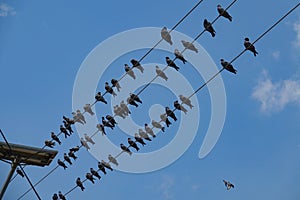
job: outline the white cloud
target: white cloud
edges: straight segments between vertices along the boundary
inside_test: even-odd
[[[14,8],[11,7],[4,3],[1,3],[0,6],[0,17],[6,17],[10,15],[12,15],[10,16],[16,15],[16,10],[15,12]]]
[[[284,109],[286,105],[294,103],[295,104],[299,104],[300,106],[300,82],[296,80],[291,80],[291,79],[280,81],[276,83],[273,83],[268,74],[265,70],[262,73],[262,77],[258,82],[257,86],[253,89],[252,97],[257,100],[261,103],[261,111],[269,113],[270,112],[278,112]]]
[[[279,60],[280,56],[280,52],[281,51],[277,50],[273,52],[272,51],[272,55],[275,60]]]
[[[174,178],[168,176],[164,176],[162,181],[161,184],[158,189],[161,193],[162,191],[163,199],[165,200],[174,199],[174,197],[171,191],[172,186],[173,188],[174,182],[175,184]]]
[[[299,20],[293,24],[293,28],[296,33],[296,39],[294,43],[294,44],[296,47],[300,47],[300,17]]]

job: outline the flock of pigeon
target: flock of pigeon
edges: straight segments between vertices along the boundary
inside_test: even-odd
[[[128,147],[121,143],[119,148],[130,155],[132,154],[130,147],[134,148],[137,152],[140,149],[137,143],[143,146],[146,145],[144,140],[151,141],[153,140],[148,136],[156,137],[152,128],[160,129],[164,133],[166,128],[160,123],[164,122],[168,128],[172,124],[169,117],[174,121],[177,121],[174,111],[177,110],[181,111],[186,114],[188,110],[182,105],[186,104],[190,109],[194,108],[189,98],[179,94],[180,104],[177,100],[173,103],[174,107],[172,111],[169,107],[165,107],[165,112],[159,116],[162,121],[158,122],[152,119],[151,123],[153,127],[149,127],[145,122],[144,129],[139,129],[137,134],[136,132],[133,139],[128,137]],[[107,103],[104,96],[107,92],[114,97],[117,95],[114,88],[119,92],[121,88],[119,81],[115,79],[111,79],[111,85],[107,82],[105,82],[105,93],[98,92],[95,96],[95,103],[91,104],[85,104],[83,108],[84,112],[78,110],[72,113],[73,119],[63,116],[63,125],[60,125],[60,133],[56,135],[53,131],[51,135],[52,140],[45,140],[45,146],[52,148],[54,147],[56,141],[59,145],[62,143],[59,138],[59,134],[64,134],[65,139],[74,133],[72,127],[75,123],[86,124],[84,113],[95,114],[92,109],[92,106],[97,102]],[[106,135],[106,128],[114,129],[114,127],[118,124],[115,119],[115,115],[124,118],[130,114],[132,114],[127,105],[138,107],[142,102],[138,95],[131,93],[127,99],[127,104],[122,100],[119,105],[114,106],[114,116],[108,115],[102,118],[102,124],[96,124],[97,132],[102,132],[102,135]],[[89,136],[84,133],[84,137],[80,138],[81,146],[77,146],[70,149],[68,153],[64,153],[63,156],[64,160],[58,159],[56,163],[64,169],[68,168],[66,164],[72,165],[71,157],[74,161],[78,158],[75,154],[81,147],[85,147],[88,151],[90,148],[89,144],[94,145],[95,143],[92,138],[95,135]],[[100,171],[104,174],[107,174],[106,169],[113,171],[111,164],[118,165],[117,158],[109,154],[108,157],[109,162],[102,161],[98,163],[98,170],[91,168],[89,172],[86,173],[86,180],[88,180],[94,184],[95,177],[100,180],[101,178],[98,172]],[[133,69],[137,69],[143,74],[144,69],[138,60],[133,59],[131,60],[132,68],[125,64],[125,73],[136,80],[136,76]],[[168,57],[166,57],[166,62],[168,66],[173,68],[178,71],[180,68],[175,64],[174,60],[179,59],[185,64],[187,61],[179,51],[178,49],[175,49],[174,54],[176,58],[172,60]],[[171,45],[173,44],[170,33],[165,26],[161,31],[161,38]],[[206,31],[208,31],[214,38],[216,33],[211,23],[205,18],[203,25]],[[245,49],[251,51],[255,56],[258,54],[255,48],[248,38],[245,38],[244,43]],[[217,9],[219,15],[224,17],[231,21],[233,21],[231,15],[218,4]],[[236,74],[236,71],[231,64],[223,59],[220,59],[223,68],[235,74]],[[194,43],[181,40],[184,47],[197,53],[198,49],[192,44]],[[156,65],[156,75],[167,81],[169,79],[163,71]],[[65,200],[66,198],[60,190],[57,196],[56,192],[52,197],[53,200]],[[84,192],[83,180],[82,182],[79,176],[76,180],[76,185]],[[227,190],[234,188],[234,185],[228,181],[223,180]],[[17,173],[24,177],[24,175],[21,170],[17,169]]]

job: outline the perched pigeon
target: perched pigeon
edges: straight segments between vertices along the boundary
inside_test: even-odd
[[[103,160],[101,160],[102,165],[106,168],[112,171],[113,171],[112,167],[111,166],[108,162],[106,162]]]
[[[183,104],[185,104],[189,106],[191,110],[194,106],[191,104],[191,103],[190,99],[182,95],[179,95],[179,97]]]
[[[110,123],[114,128],[116,124],[118,124],[115,120],[111,115],[106,115],[106,118]]]
[[[22,171],[21,171],[18,167],[16,171],[17,173],[18,174],[22,177],[24,177],[24,175]]]
[[[153,127],[160,129],[164,132],[165,132],[165,127],[163,127],[160,123],[155,121],[156,120],[152,120],[151,124],[152,124]]]
[[[175,57],[183,62],[184,65],[187,61],[183,56],[179,50],[177,49],[175,49],[174,52]]]
[[[60,130],[63,134],[64,133],[66,139],[68,136],[70,136],[70,135],[67,130],[67,129],[62,126],[64,125],[60,125]]]
[[[54,141],[58,142],[59,145],[61,145],[61,142],[57,136],[57,134],[56,136],[54,132],[51,132],[51,137]]]
[[[90,181],[94,184],[95,183],[94,180],[96,180],[91,173],[86,173],[86,179]]]
[[[177,119],[173,111],[168,107],[165,108],[165,109],[167,116],[171,117],[174,121],[177,121]]]
[[[85,104],[83,108],[85,112],[90,113],[88,114],[93,115],[96,113],[93,112],[90,104]]]
[[[136,141],[137,142],[141,144],[142,144],[142,146],[146,145],[146,144],[142,138],[141,138],[136,132],[134,137]]]
[[[197,53],[198,53],[198,49],[193,45],[194,44],[183,40],[181,40],[182,43],[185,48],[193,51]]]
[[[115,105],[113,110],[115,115],[118,116],[122,117],[124,120],[126,118],[126,114],[124,109],[117,105]],[[127,107],[127,106],[124,102],[123,100],[124,105]],[[121,104],[122,106],[122,101]]]
[[[147,123],[145,124],[144,125],[145,129],[146,133],[147,133],[153,137],[155,138],[156,136],[153,131],[148,125]]]
[[[53,200],[58,200],[59,198],[57,194],[55,194],[57,193],[53,194],[52,199]]]
[[[228,70],[228,71],[233,73],[236,74],[237,70],[233,68],[232,64],[230,63],[229,63],[223,59],[220,59],[221,63],[221,65],[222,65],[224,69]]]
[[[74,153],[74,152],[70,150],[68,153],[68,156],[74,159],[75,161],[77,158],[77,157]]]
[[[211,23],[207,21],[209,20],[205,19],[204,20],[203,25],[206,31],[210,32],[213,38],[214,36],[215,38],[215,33],[216,33]]]
[[[116,158],[114,158],[110,153],[108,156],[109,161],[117,166],[118,166],[118,162],[117,162]]]
[[[165,57],[166,61],[166,62],[168,65],[169,66],[173,68],[177,71],[180,69],[169,57]]]
[[[63,120],[70,124],[71,125],[75,123],[75,121],[70,119],[71,118],[68,118],[64,116],[63,115]]]
[[[187,112],[186,108],[185,108],[180,104],[179,103],[177,100],[175,101],[174,102],[174,106],[177,110],[181,110],[182,111],[186,114],[187,114]]]
[[[112,129],[115,127],[108,121],[104,119],[106,118],[102,117],[102,124],[106,127],[108,127]]]
[[[136,77],[132,69],[126,64],[124,64],[125,67],[124,68],[126,73],[134,79],[136,79]]]
[[[217,10],[220,16],[222,16],[228,19],[229,19],[230,23],[232,21],[232,17],[230,15],[227,11],[223,9],[221,5],[217,5]]]
[[[130,96],[133,100],[142,104],[142,101],[141,100],[138,96],[138,95],[131,93],[130,92]]]
[[[255,48],[253,44],[250,42],[249,38],[246,37],[244,40],[244,46],[247,50],[251,51],[254,55],[255,57],[258,53]]]
[[[95,143],[90,136],[88,136],[85,132],[84,136],[86,141],[92,144],[93,146]]]
[[[110,94],[115,97],[116,96],[118,95],[116,94],[111,86],[110,87],[108,82],[105,82],[105,88],[106,92]]]
[[[125,103],[123,99],[120,103],[120,107],[125,115],[128,116],[130,113],[131,115],[131,113],[128,107]]]
[[[128,144],[131,146],[137,150],[135,151],[139,151],[139,148],[135,142],[130,138],[128,138]]]
[[[139,136],[144,139],[150,141],[152,141],[150,137],[148,136],[146,132],[145,133],[142,129],[138,129],[139,132]]]
[[[71,160],[66,153],[64,153],[64,160],[70,164],[71,166],[72,164]]]
[[[98,92],[95,97],[96,101],[100,101],[106,104],[107,104],[107,102],[102,95],[101,92]]]
[[[169,43],[171,46],[173,43],[171,39],[171,36],[166,27],[163,27],[161,31],[161,35],[162,39],[163,39]]]
[[[97,171],[92,168],[90,168],[90,171],[92,175],[96,177],[97,177],[100,181],[101,177]]]
[[[106,135],[106,134],[105,130],[104,125],[100,124],[97,124],[96,126],[98,130],[103,134],[101,135]]]
[[[130,97],[127,98],[127,103],[136,107],[138,107],[138,104]]]
[[[166,126],[168,127],[172,124],[165,113],[164,113],[160,115],[161,120],[164,122],[165,122]]]
[[[73,117],[73,121],[76,122],[83,124],[85,123],[79,118],[79,117],[76,112],[72,112]]]
[[[132,68],[136,68],[140,70],[142,74],[144,72],[144,68],[141,66],[140,62],[134,59],[133,59],[130,61],[133,66],[132,67]]]
[[[61,191],[60,190],[58,194],[60,199],[62,200],[66,200],[65,196],[63,195]]]
[[[65,129],[66,128],[70,135],[74,132],[73,131],[72,128],[70,124],[64,121],[63,121]]]
[[[74,147],[70,149],[69,150],[73,152],[77,152],[80,148],[81,147],[78,146]]]
[[[120,144],[121,149],[125,152],[126,152],[130,155],[132,155],[132,152],[128,149],[130,148],[127,148],[124,144]]]
[[[229,190],[232,188],[234,188],[234,185],[228,181],[224,180],[223,181],[228,191]]]
[[[86,148],[88,151],[90,148],[87,143],[87,141],[85,141],[82,137],[80,140],[82,146]]]
[[[45,140],[44,144],[45,142],[45,146],[52,148],[54,148],[55,144],[54,142],[49,140]]]
[[[64,162],[59,159],[57,161],[58,165],[64,168],[64,171],[67,167]]]
[[[98,162],[98,166],[99,170],[100,170],[105,174],[107,174],[106,170],[105,169],[105,168],[101,162]]]
[[[80,178],[79,176],[76,180],[76,184],[79,188],[80,186],[80,188],[83,192],[85,188],[84,187],[80,179]]]
[[[111,81],[112,87],[116,87],[118,92],[120,92],[121,87],[118,81],[119,80],[113,79],[111,79]]]
[[[79,120],[83,122],[85,125],[86,121],[84,115],[83,115],[79,109],[78,111],[77,109],[76,114]]]
[[[166,81],[168,80],[168,78],[164,72],[157,66],[156,67],[156,72],[157,76],[161,77],[162,78]]]

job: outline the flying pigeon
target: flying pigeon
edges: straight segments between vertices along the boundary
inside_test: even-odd
[[[156,67],[156,72],[157,76],[161,77],[162,78],[166,81],[168,80],[168,78],[164,72],[157,66]]]
[[[54,141],[58,142],[59,145],[61,145],[61,141],[59,139],[55,134],[54,132],[51,132],[51,137]]]
[[[255,48],[253,44],[250,42],[249,38],[246,37],[244,40],[244,46],[247,50],[251,51],[254,55],[255,57],[258,53]]]
[[[166,113],[164,113],[160,115],[161,120],[166,123],[167,128],[168,127],[172,124],[168,118],[167,117]]]
[[[228,191],[229,190],[232,188],[234,188],[234,185],[228,181],[224,180],[223,181]]]
[[[92,175],[96,177],[97,177],[100,181],[101,177],[97,171],[92,168],[90,168],[90,171]]]
[[[144,139],[150,141],[152,141],[150,137],[149,139],[149,137],[146,132],[145,133],[142,129],[138,129],[139,133],[139,136]]]
[[[165,57],[166,61],[166,62],[168,65],[169,66],[173,68],[177,71],[180,69],[169,57]]]
[[[80,179],[80,178],[79,176],[76,180],[76,184],[79,188],[80,186],[80,188],[83,192],[85,188],[84,187]]]
[[[209,20],[205,19],[204,20],[203,25],[206,31],[210,32],[213,38],[214,36],[215,38],[215,33],[216,33],[211,23],[207,21]]]
[[[92,144],[93,145],[96,143],[91,139],[93,138],[89,137],[85,132],[84,136],[86,141]]]
[[[66,139],[68,136],[70,136],[70,135],[67,130],[67,129],[62,126],[64,125],[60,125],[60,130],[63,134],[64,133]]]
[[[90,148],[87,143],[82,137],[80,140],[82,146],[86,148],[88,151]]]
[[[177,110],[181,110],[182,111],[186,114],[187,114],[187,112],[186,108],[185,108],[180,104],[179,103],[177,100],[175,101],[174,102],[174,106]]]
[[[65,196],[63,195],[61,191],[60,190],[58,194],[60,199],[62,200],[66,200]]]
[[[162,39],[163,39],[169,43],[171,46],[173,43],[171,39],[171,36],[166,27],[163,27],[161,31],[161,35]]]
[[[22,177],[24,177],[24,175],[22,171],[21,171],[18,167],[16,171],[17,173],[18,174]]]
[[[182,95],[179,95],[179,97],[182,102],[183,103],[189,106],[191,110],[194,106],[191,104],[191,103],[190,99]]]
[[[57,193],[53,194],[52,199],[53,200],[58,200],[59,198],[57,194],[55,194]]]
[[[59,159],[57,161],[58,165],[64,168],[64,171],[67,167],[64,162]]]
[[[94,184],[95,183],[94,180],[96,180],[91,173],[86,173],[86,179],[90,181]]]
[[[183,40],[181,40],[182,43],[185,48],[193,51],[197,53],[198,53],[198,49],[193,45],[194,44]]]
[[[130,61],[133,66],[132,67],[132,68],[136,68],[140,70],[142,74],[144,72],[144,68],[141,66],[140,62],[134,59],[133,59]]]
[[[72,164],[71,160],[66,153],[64,153],[64,160],[67,161],[71,166]]]
[[[105,174],[107,174],[106,170],[105,169],[105,168],[101,162],[98,162],[98,166],[99,170],[100,170]]]
[[[118,81],[119,80],[113,79],[111,79],[111,81],[112,87],[116,87],[118,92],[120,92],[121,87]]]
[[[187,61],[183,56],[179,50],[177,49],[175,49],[174,52],[175,57],[183,62],[184,65]]]
[[[132,69],[126,64],[124,64],[125,67],[124,68],[126,73],[134,79],[136,79],[136,77]]]
[[[137,150],[135,151],[139,151],[139,148],[135,142],[130,138],[128,138],[128,144],[131,146]]]
[[[128,149],[130,148],[127,148],[124,144],[120,144],[121,149],[125,152],[126,152],[130,155],[132,155],[132,152]]]
[[[85,112],[90,113],[88,114],[93,115],[96,113],[93,112],[90,104],[85,104],[83,108]]]
[[[118,166],[118,162],[117,162],[116,158],[114,158],[110,153],[108,156],[109,161],[117,166]]]
[[[130,97],[128,97],[127,100],[128,104],[132,105],[136,107],[138,107],[138,104]]]
[[[74,159],[75,161],[77,158],[77,157],[74,153],[74,152],[70,150],[68,153],[68,156]]]
[[[110,122],[113,127],[115,127],[116,124],[118,124],[115,120],[111,115],[106,115],[106,119]]]
[[[101,92],[98,92],[95,96],[96,101],[100,101],[106,104],[107,104],[107,102],[102,95]]]
[[[146,145],[146,144],[142,138],[136,133],[135,133],[134,137],[136,141],[137,142],[143,145],[143,146]]]
[[[101,135],[106,135],[106,134],[105,130],[104,125],[100,124],[97,124],[96,126],[98,130],[103,134]]]
[[[127,116],[130,114],[131,114],[131,113],[128,107],[124,102],[124,101],[123,99],[120,103],[120,106],[124,114]]]
[[[73,152],[77,152],[80,148],[81,147],[78,146],[74,147],[70,149],[69,150]]]
[[[133,100],[142,104],[142,101],[141,100],[138,96],[138,95],[131,93],[130,92],[130,96]]]
[[[156,120],[152,120],[151,124],[152,124],[153,127],[160,129],[164,132],[165,132],[165,127],[163,127],[160,123],[155,121]]]
[[[153,131],[148,125],[147,123],[145,124],[144,125],[145,129],[146,133],[147,133],[153,137],[155,138],[156,136]]]
[[[110,84],[107,82],[105,82],[105,88],[106,92],[110,94],[115,97],[116,96],[117,96],[112,87],[108,85]]]
[[[221,5],[217,5],[217,10],[220,16],[222,16],[228,19],[229,19],[230,23],[232,21],[232,17],[230,15],[227,11],[223,9]]]
[[[104,119],[106,118],[102,117],[102,124],[106,127],[108,127],[112,129],[115,127],[108,121]]]
[[[174,113],[171,109],[168,108],[170,107],[166,107],[165,109],[167,116],[171,117],[174,121],[177,121],[177,119]]]
[[[229,63],[223,59],[220,59],[221,63],[221,64],[223,67],[224,68],[230,72],[231,72],[235,74],[236,74],[237,70],[233,68],[232,64],[230,63]]]
[[[111,166],[108,162],[106,162],[103,160],[101,160],[102,165],[106,168],[112,171],[113,171],[112,167]]]
[[[44,144],[45,142],[45,146],[52,148],[54,148],[55,144],[54,142],[49,140],[45,140]]]

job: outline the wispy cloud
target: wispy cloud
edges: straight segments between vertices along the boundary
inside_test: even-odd
[[[272,51],[272,55],[275,60],[279,60],[280,56],[280,52],[281,51],[277,50],[273,52]]]
[[[300,106],[300,83],[299,81],[290,79],[277,82],[277,83],[272,82],[266,70],[262,72],[262,77],[258,82],[258,83],[254,89],[252,95],[253,98],[257,100],[261,103],[261,111],[264,112],[268,113],[273,112],[278,112],[284,109],[286,105],[293,103],[295,104],[299,104]]]
[[[16,10],[15,12],[14,8],[11,7],[4,3],[0,3],[0,17],[4,17],[16,15]]]
[[[173,178],[169,176],[164,176],[162,181],[160,185],[159,186],[158,190],[161,192],[162,192],[163,199],[165,200],[174,199],[174,197],[171,190],[175,183],[175,182],[174,178]]]
[[[296,47],[300,47],[300,19],[299,17],[298,21],[297,21],[293,24],[293,28],[296,33],[296,39],[294,43],[294,44]]]

